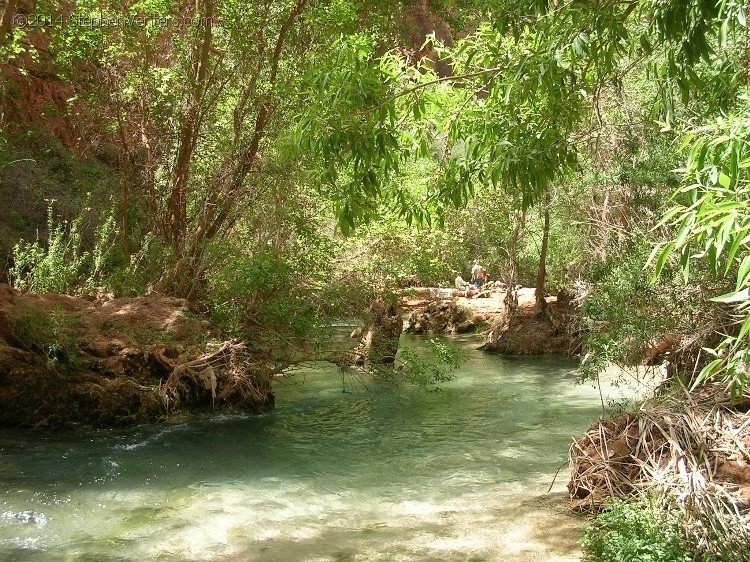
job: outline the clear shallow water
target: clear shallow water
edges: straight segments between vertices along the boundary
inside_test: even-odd
[[[277,383],[277,410],[261,417],[230,416],[128,430],[86,431],[71,433],[0,432],[0,560],[576,560],[581,522],[564,511],[567,474],[563,468],[551,494],[546,493],[556,471],[565,462],[571,438],[582,433],[601,411],[598,390],[574,384],[571,362],[559,358],[503,359],[472,350],[478,341],[468,337],[453,340],[468,351],[466,361],[451,380],[435,392],[406,385],[387,385],[345,377],[333,366],[314,366]],[[413,337],[407,345],[420,345]]]

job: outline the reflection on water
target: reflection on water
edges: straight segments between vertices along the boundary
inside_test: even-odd
[[[575,386],[570,362],[558,358],[504,359],[473,351],[476,341],[468,337],[454,341],[470,351],[456,377],[437,391],[363,381],[327,365],[311,367],[277,384],[277,410],[261,417],[231,416],[129,430],[64,433],[0,432],[0,559],[185,560],[576,560],[581,522],[564,512],[565,470],[561,471],[551,494],[546,493],[555,472],[564,464],[571,438],[583,432],[599,413],[600,395],[591,386]],[[420,345],[413,337],[406,344]]]

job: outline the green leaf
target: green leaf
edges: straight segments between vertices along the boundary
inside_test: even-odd
[[[692,234],[692,230],[695,223],[695,217],[692,213],[684,219],[678,233],[677,237],[675,241],[675,247],[678,249],[682,248],[688,238]]]
[[[736,291],[738,291],[744,286],[748,285],[748,275],[750,272],[750,255],[744,257],[739,267],[737,276]]]
[[[652,49],[650,41],[646,33],[642,33],[639,38],[640,45],[645,55],[646,54],[650,54]]]
[[[743,302],[747,301],[750,297],[748,293],[748,289],[741,289],[743,290],[736,291],[729,293],[716,297],[709,299],[713,302],[728,304]]]
[[[748,230],[744,230],[738,233],[734,233],[734,240],[731,246],[727,255],[727,261],[725,270],[724,274],[727,275],[730,269],[734,264],[736,255],[739,249],[742,244],[744,236],[747,231]]]
[[[717,253],[716,246],[710,243],[709,239],[709,247],[707,248],[706,255],[712,272],[715,276],[718,271],[717,257]]]
[[[656,283],[671,253],[675,247],[675,242],[671,242],[666,244],[659,255],[655,266],[654,273],[651,280],[652,285]],[[651,259],[649,257],[649,262]]]
[[[690,252],[688,247],[684,247],[681,256],[682,270],[683,278],[686,285],[689,281],[690,275]]]
[[[723,370],[724,361],[720,357],[712,361],[704,367],[696,378],[689,390],[693,391],[707,381],[716,376]]]
[[[721,47],[726,47],[728,34],[728,28],[729,20],[725,19],[722,23],[719,33],[718,40],[719,38],[719,43]]]
[[[737,336],[737,341],[742,342],[750,333],[750,315],[747,315],[744,320],[740,330]]]

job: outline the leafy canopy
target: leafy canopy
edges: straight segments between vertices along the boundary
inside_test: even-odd
[[[296,137],[321,187],[335,197],[341,228],[346,232],[375,215],[378,201],[392,201],[408,220],[424,221],[431,211],[439,216],[444,205],[464,206],[480,184],[503,188],[523,211],[538,203],[551,184],[577,165],[582,141],[586,139],[585,125],[605,85],[619,82],[623,74],[646,65],[663,92],[653,109],[669,124],[673,119],[674,97],[678,92],[684,101],[698,95],[707,109],[726,106],[741,72],[736,46],[742,43],[745,19],[743,2],[713,0],[624,2],[617,0],[556,2],[529,0],[520,2],[492,1],[479,10],[486,22],[477,24],[476,31],[447,48],[432,37],[427,39],[451,70],[449,75],[437,76],[427,63],[412,64],[397,51],[380,54],[363,38],[344,37],[337,45],[340,54],[333,64],[319,64],[309,71],[305,110]],[[406,159],[431,157],[440,164],[428,191],[417,198],[394,183]],[[707,84],[720,79],[726,82],[714,98],[704,93]]]

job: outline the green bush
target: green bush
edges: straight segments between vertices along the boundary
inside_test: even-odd
[[[665,511],[657,507],[653,499],[646,498],[633,502],[617,500],[606,510],[597,516],[593,523],[584,529],[584,534],[581,542],[584,552],[584,560],[588,562],[690,562],[694,558],[687,550],[680,525],[680,515],[675,511]]]
[[[173,250],[166,245],[154,234],[149,232],[143,235],[137,242],[137,248],[126,257],[118,246],[112,253],[109,265],[102,278],[102,285],[104,289],[118,297],[132,297],[147,294],[163,275],[167,271],[174,267],[175,260]]]
[[[318,315],[321,302],[321,280],[323,273],[294,253],[278,254],[269,248],[250,255],[241,245],[225,243],[223,247],[223,258],[211,272],[208,292],[211,306],[213,320],[221,327],[231,333],[261,331],[270,336],[276,335],[280,341],[286,338],[301,338],[312,332],[319,323]]]
[[[24,292],[41,293],[67,293],[80,292],[86,294],[92,293],[101,286],[116,239],[117,231],[113,211],[93,230],[93,241],[87,245],[84,241],[85,220],[89,217],[90,209],[86,209],[74,220],[69,223],[55,221],[51,204],[48,210],[48,239],[46,244],[39,241],[29,242],[21,240],[15,245],[13,252],[13,265],[9,271],[9,276],[14,287]]]

